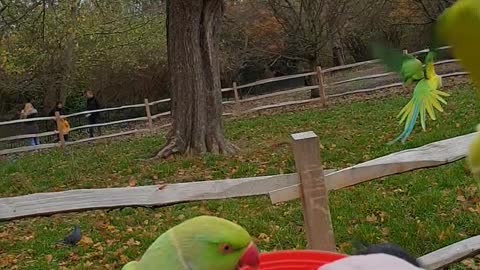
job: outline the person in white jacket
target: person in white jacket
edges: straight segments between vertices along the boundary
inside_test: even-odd
[[[354,255],[320,267],[319,270],[422,270],[420,262],[405,250],[397,245],[389,243],[384,243],[382,244],[377,244],[366,246]]]
[[[320,267],[318,270],[425,270],[422,268],[420,268],[402,259],[395,256],[383,253],[375,253],[377,254],[357,255],[351,256]]]

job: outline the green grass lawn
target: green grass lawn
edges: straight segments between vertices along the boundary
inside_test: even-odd
[[[15,160],[0,161],[0,196],[5,197],[32,193],[80,188],[122,187],[130,184],[143,185],[165,182],[169,183],[266,175],[294,172],[294,164],[289,142],[291,133],[313,130],[320,136],[323,163],[326,168],[342,168],[407,148],[417,147],[432,142],[472,132],[480,118],[473,92],[467,85],[452,90],[443,114],[439,114],[437,121],[427,123],[428,128],[426,132],[417,127],[407,144],[385,145],[402,131],[396,119],[397,113],[407,101],[407,97],[402,96],[379,100],[340,105],[324,110],[320,109],[245,119],[232,119],[226,122],[227,137],[242,148],[241,153],[234,157],[206,156],[202,158],[180,157],[146,163],[138,160],[152,156],[165,142],[160,136],[124,140],[69,148],[69,155],[65,156],[57,151],[25,155]],[[214,215],[233,220],[244,226],[254,237],[262,250],[304,248],[303,218],[299,201],[272,205],[265,196],[183,204],[155,209],[129,208],[109,211],[101,210],[24,219],[0,223],[0,269],[68,269],[119,269],[125,262],[138,258],[154,239],[168,228],[188,218],[202,214]],[[480,192],[478,183],[464,168],[464,160],[446,166],[407,173],[367,183],[355,187],[329,193],[336,240],[341,252],[351,252],[351,240],[364,239],[374,243],[388,241],[405,247],[416,255],[421,255],[465,238],[480,234]],[[66,235],[75,223],[80,223],[87,240],[75,248],[55,247],[54,243]],[[454,269],[467,269],[461,263]]]

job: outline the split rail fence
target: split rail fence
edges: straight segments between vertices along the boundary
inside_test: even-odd
[[[97,209],[131,207],[158,207],[187,202],[264,195],[269,195],[272,203],[283,202],[300,198],[302,202],[305,229],[308,247],[312,249],[336,252],[335,238],[330,213],[328,198],[329,191],[337,190],[387,176],[447,164],[464,158],[470,145],[477,133],[473,133],[425,145],[421,147],[402,151],[375,159],[340,170],[322,170],[319,139],[315,133],[310,131],[291,135],[296,169],[296,173],[290,174],[234,179],[206,181],[173,184],[118,188],[90,189],[81,189],[58,192],[39,193],[13,197],[0,198],[0,222],[32,216]],[[427,270],[440,269],[466,258],[480,254],[480,236],[475,236],[423,256],[419,259]]]
[[[329,87],[343,85],[348,83],[388,77],[395,74],[391,72],[357,77],[333,82],[326,84],[324,75],[335,72],[360,67],[371,64],[379,63],[378,59],[367,61],[324,69],[317,67],[315,71],[304,73],[266,79],[242,85],[238,85],[234,82],[232,88],[225,88],[221,89],[222,93],[233,92],[233,100],[224,100],[223,105],[233,105],[231,112],[224,112],[224,116],[238,115],[294,105],[298,105],[317,102],[323,106],[326,106],[328,99],[344,96],[362,93],[368,93],[401,86],[400,82],[373,87],[360,89],[327,95],[326,90]],[[0,138],[0,143],[4,142],[51,136],[59,136],[58,143],[48,143],[35,146],[24,146],[4,149],[0,149],[0,155],[2,155],[58,147],[62,148],[66,146],[102,139],[134,134],[144,132],[154,132],[154,120],[170,117],[170,111],[163,112],[153,115],[151,113],[151,107],[155,105],[171,102],[169,98],[150,102],[146,98],[143,104],[136,104],[90,111],[79,112],[67,115],[57,115],[54,117],[41,117],[29,119],[25,119],[0,122],[0,126],[6,126],[10,125],[21,124],[32,121],[56,121],[58,127],[61,118],[70,118],[75,116],[145,107],[145,116],[96,124],[79,126],[71,128],[70,132],[83,129],[109,126],[113,125],[137,122],[142,122],[146,123],[146,128],[135,128],[131,130],[90,138],[86,138],[73,141],[65,142],[63,134],[59,134],[58,130],[45,132],[37,134],[25,134]],[[316,85],[302,87],[255,96],[242,98],[240,94],[241,89],[249,88],[265,84],[300,78],[313,77]],[[297,93],[306,92],[317,89],[318,89],[321,97],[289,101],[260,106],[244,110],[242,110],[242,104],[259,100]],[[467,75],[467,72],[455,72],[451,73],[441,74],[442,78]],[[457,59],[447,59],[435,63],[435,65],[442,65],[459,62]],[[410,55],[419,55],[428,52],[428,50],[415,51]],[[159,128],[164,128],[172,125],[168,123],[157,126]],[[438,50],[447,50],[451,47],[443,47]]]

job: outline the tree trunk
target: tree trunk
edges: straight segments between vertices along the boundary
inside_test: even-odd
[[[53,65],[54,66],[53,73],[47,80],[45,88],[46,92],[44,99],[44,111],[47,112],[53,108],[57,101],[61,101],[64,105],[66,100],[68,87],[71,80],[70,79],[74,66],[74,54],[77,25],[78,12],[80,1],[78,0],[69,0],[68,3],[69,12],[70,12],[68,19],[67,35],[65,45],[61,53],[62,56],[60,60],[53,58],[52,65],[48,66],[50,73]]]
[[[203,154],[207,152],[227,154],[234,153],[237,148],[225,140],[222,116],[222,102],[218,53],[218,42],[223,11],[223,0],[168,0],[167,5],[167,30],[168,62],[170,78],[171,92],[172,129],[169,134],[167,143],[156,157],[165,158],[176,152],[182,153]]]

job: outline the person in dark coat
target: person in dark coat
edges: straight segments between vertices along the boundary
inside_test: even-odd
[[[65,110],[62,102],[58,100],[54,108],[49,112],[49,116],[55,116],[55,113],[58,111],[60,115],[65,115]],[[63,128],[63,132],[65,141],[68,141],[68,135],[70,127],[68,122],[67,119],[63,118],[62,120],[61,118],[61,127]],[[55,129],[57,128],[57,124],[55,119],[54,121],[55,125]],[[58,137],[58,141],[60,138],[61,137]]]
[[[92,91],[88,90],[85,93],[85,94],[87,98],[87,104],[86,109],[87,111],[96,110],[100,109],[101,107],[94,95]],[[98,120],[98,112],[93,112],[95,113],[90,113],[86,115],[89,125],[97,124]],[[92,127],[90,128],[89,129],[89,135],[90,137],[94,137],[94,128]],[[98,132],[101,137],[101,131],[100,127],[97,127]]]
[[[32,104],[28,102],[28,103],[25,104],[24,108],[21,112],[20,119],[28,119],[38,117],[38,111],[34,108]],[[24,130],[26,134],[38,134],[39,132],[39,128],[37,122],[33,121],[29,121],[31,122],[24,122]],[[30,144],[31,146],[35,146],[40,144],[39,139],[38,137],[32,137],[34,138],[30,138]]]

